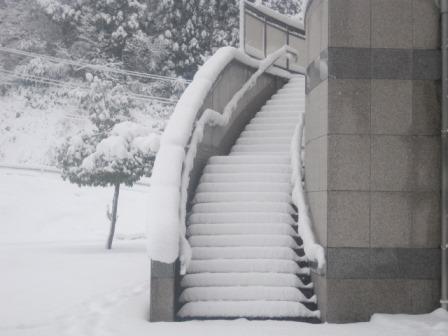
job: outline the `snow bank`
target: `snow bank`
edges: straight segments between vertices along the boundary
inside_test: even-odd
[[[401,329],[404,335],[406,335],[408,330],[412,329],[422,335],[428,334],[424,331],[431,329],[435,331],[434,335],[448,335],[448,312],[445,310],[440,308],[429,314],[416,315],[396,314],[397,315],[381,314],[374,314],[369,322],[374,326],[376,325],[385,327],[389,329]]]
[[[291,155],[293,171],[292,178],[293,190],[292,195],[293,203],[297,206],[299,215],[298,220],[298,228],[299,234],[303,241],[303,245],[305,253],[309,260],[316,263],[318,272],[323,272],[325,265],[325,251],[321,245],[317,244],[314,236],[310,214],[306,199],[303,183],[304,179],[303,175],[302,148],[304,125],[304,116],[302,114],[293,137],[291,148]]]
[[[258,61],[231,47],[226,47],[218,50],[199,70],[193,80],[180,99],[162,137],[159,151],[154,166],[152,174],[152,186],[149,199],[148,220],[148,253],[152,259],[167,263],[173,263],[180,255],[183,266],[183,272],[191,256],[190,248],[185,238],[186,231],[185,222],[186,191],[190,172],[196,155],[196,146],[202,139],[204,126],[208,124],[223,125],[227,123],[237,104],[246,91],[254,85],[257,78],[264,72],[270,73],[287,79],[291,78],[291,73],[277,68],[270,68],[277,58],[288,52],[293,53],[293,49],[285,47],[274,53],[262,61]],[[224,69],[233,59],[258,70],[229,103],[222,115],[212,110],[205,111],[196,125],[196,131],[192,135],[198,112],[217,79]],[[189,144],[188,155],[184,152]]]

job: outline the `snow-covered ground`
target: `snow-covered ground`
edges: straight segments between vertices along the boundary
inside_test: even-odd
[[[144,231],[147,186],[137,186],[133,189],[123,188],[119,207],[118,238],[112,251],[105,251],[104,246],[108,226],[105,214],[106,205],[110,202],[112,191],[106,189],[80,188],[61,181],[57,175],[5,169],[0,170],[0,336],[81,336],[90,335],[107,336],[130,335],[134,336],[161,335],[206,335],[223,336],[234,335],[255,336],[272,335],[385,336],[446,336],[448,332],[448,313],[440,310],[428,315],[413,317],[376,315],[370,323],[342,325],[313,325],[289,322],[250,322],[242,320],[234,321],[172,323],[147,323],[149,302],[149,265],[145,249],[145,240],[139,239]]]
[[[142,321],[148,316],[149,280],[149,264],[145,249],[144,231],[147,186],[138,185],[131,189],[123,187],[120,200],[116,242],[112,251],[106,251],[104,247],[108,229],[106,209],[113,196],[112,189],[92,188],[80,188],[65,182],[56,174],[8,169],[0,169],[0,279],[0,335],[88,335],[98,330],[101,316],[117,302],[136,297],[141,298],[142,303],[135,306],[140,310],[137,315]]]
[[[73,135],[81,129],[89,125],[87,121],[81,118],[75,104],[70,104],[66,103],[62,107],[54,104],[49,97],[40,96],[34,97],[38,101],[30,103],[26,96],[17,93],[0,97],[0,161],[4,161],[18,163],[49,165],[54,164],[54,151],[56,146],[62,141],[65,136]]]
[[[113,195],[113,188],[81,188],[62,180],[58,174],[44,173],[23,170],[5,169],[0,169],[0,243],[21,242],[51,242],[105,240],[109,225],[106,215],[107,208],[111,203]],[[145,231],[146,201],[147,186],[137,185],[132,188],[122,187],[119,202],[117,232],[117,238],[141,238]]]

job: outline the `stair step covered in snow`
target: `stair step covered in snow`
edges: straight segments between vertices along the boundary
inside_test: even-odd
[[[192,258],[180,282],[181,292],[179,299],[180,308],[177,315],[180,320],[229,319],[238,318],[317,321],[320,316],[316,301],[307,258],[304,254],[302,239],[298,236],[297,221],[297,209],[292,205],[291,162],[290,151],[293,133],[304,109],[304,77],[298,77],[293,79],[275,94],[245,127],[227,156],[213,156],[207,162],[191,202],[187,219],[187,237],[192,249]]]

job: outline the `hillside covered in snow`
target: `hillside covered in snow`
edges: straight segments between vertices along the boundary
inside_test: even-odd
[[[181,77],[190,78],[214,51],[223,46],[236,46],[238,42],[238,1],[216,2],[195,1],[189,4],[183,2],[143,0],[135,1],[122,0],[102,1],[83,0],[74,2],[62,0],[0,0],[0,163],[55,165],[55,149],[64,138],[91,126],[85,119],[87,113],[80,104],[80,87],[87,86],[86,76],[90,74],[118,85],[124,85],[128,92],[145,98],[152,97],[176,100],[186,87]],[[139,99],[135,101],[131,120],[162,130],[173,109],[173,105]],[[265,4],[285,14],[295,15],[301,11],[302,1],[265,0]],[[89,69],[84,66],[75,66],[62,60],[109,67],[113,69],[158,75],[150,79]],[[56,61],[48,60],[46,56],[55,57]],[[180,80],[159,80],[167,77]],[[10,50],[17,50],[26,54],[15,53]]]
[[[66,89],[54,88],[44,88],[28,87],[24,88],[10,87],[0,98],[0,164],[40,165],[47,166],[56,166],[56,150],[66,137],[75,135],[82,130],[93,128],[87,117],[87,111],[80,109],[77,97]],[[132,108],[131,119],[145,126],[156,129],[163,129],[172,109],[171,105],[165,106],[161,104],[140,102]]]

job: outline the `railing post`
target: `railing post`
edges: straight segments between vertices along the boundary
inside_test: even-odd
[[[239,33],[239,46],[241,51],[245,53],[245,36],[246,32],[245,27],[245,1],[247,0],[240,0],[239,5],[240,16],[239,21],[240,30]]]

